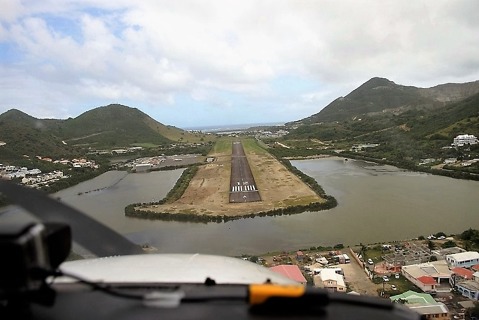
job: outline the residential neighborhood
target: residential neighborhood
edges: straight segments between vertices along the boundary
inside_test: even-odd
[[[479,253],[475,251],[467,251],[459,246],[433,249],[427,247],[430,240],[442,245],[453,238],[441,236],[428,236],[429,239],[404,241],[392,244],[378,244],[361,248],[356,247],[330,251],[316,250],[302,250],[291,253],[284,252],[279,254],[263,256],[257,260],[272,270],[303,284],[307,283],[316,287],[335,292],[345,292],[349,294],[377,295],[405,305],[422,315],[426,319],[463,319],[466,308],[472,307],[474,302],[479,302]]]
[[[31,168],[6,165],[0,164],[0,178],[6,179],[8,180],[17,179],[19,183],[30,187],[37,188],[51,184],[60,180],[69,178],[69,175],[65,174],[62,170],[55,170],[48,172],[43,172],[37,168]],[[38,160],[56,164],[60,164],[66,166],[66,168],[81,168],[98,169],[99,165],[95,163],[95,161],[84,158],[77,158],[69,160],[65,159],[54,160],[46,157],[37,156]]]

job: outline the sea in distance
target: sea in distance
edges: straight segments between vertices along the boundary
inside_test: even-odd
[[[275,217],[258,217],[219,223],[207,223],[169,222],[124,217],[124,207],[130,203],[155,201],[163,198],[173,186],[182,173],[183,169],[145,173],[131,174],[121,171],[111,171],[95,178],[59,192],[53,196],[84,212],[139,244],[148,244],[158,249],[158,253],[200,253],[225,255],[258,254],[340,244],[353,245],[409,239],[441,231],[448,234],[461,232],[470,228],[479,229],[479,181],[462,180],[403,170],[395,167],[342,158],[327,158],[291,161],[294,166],[317,180],[327,193],[333,195],[338,201],[338,206],[330,210]]]
[[[241,124],[220,125],[204,126],[198,126],[183,128],[186,130],[193,130],[212,133],[225,132],[235,131],[239,131],[254,127],[267,126],[281,126],[285,124],[283,123],[273,122],[275,123],[271,123]]]

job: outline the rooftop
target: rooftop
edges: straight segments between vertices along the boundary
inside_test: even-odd
[[[479,291],[479,283],[473,280],[468,280],[464,281],[457,283],[457,286],[460,286],[467,289],[471,291]]]
[[[299,268],[297,265],[280,265],[272,267],[271,266],[270,270],[283,275],[299,283],[306,283],[307,281],[304,277]]]
[[[393,296],[390,297],[391,301],[395,301],[400,299],[405,300],[406,300],[408,304],[433,304],[437,303],[434,299],[430,294],[420,293],[418,293],[410,290],[401,294]]]
[[[435,285],[438,283],[430,276],[422,276],[418,278],[417,278],[420,282],[426,285]]]
[[[468,251],[466,252],[459,253],[448,255],[447,254],[446,258],[451,258],[456,260],[457,261],[463,261],[468,260],[479,259],[479,253],[475,251]]]
[[[341,286],[345,287],[346,286],[345,284],[343,275],[336,273],[336,269],[330,269],[324,268],[326,269],[320,269],[320,272],[318,276],[321,278],[321,281],[329,281],[327,280],[336,281],[336,286]]]
[[[452,273],[449,269],[445,260],[436,261],[427,263],[425,263],[406,266],[403,266],[402,269],[413,277],[417,279],[420,277],[425,276],[445,278],[449,278]]]
[[[474,272],[470,270],[460,267],[456,267],[452,269],[452,272],[457,275],[461,276],[463,278],[468,280],[473,279],[473,276]]]
[[[423,305],[408,305],[409,308],[423,315],[434,314],[448,313],[448,310],[445,304],[441,303],[435,303],[437,304]]]

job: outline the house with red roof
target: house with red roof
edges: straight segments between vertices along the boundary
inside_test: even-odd
[[[430,276],[420,276],[422,277],[418,277],[417,279],[421,285],[419,286],[422,291],[427,292],[436,292],[436,287],[438,284],[434,278]]]
[[[281,274],[295,281],[304,285],[306,285],[307,281],[303,275],[301,271],[297,265],[280,265],[269,268],[272,271]]]
[[[452,273],[450,281],[451,286],[454,287],[456,283],[467,280],[473,280],[474,278],[474,272],[468,269],[460,267],[456,267],[452,269],[451,268]]]
[[[432,293],[439,292],[450,292],[450,287],[449,285],[452,272],[448,267],[447,262],[443,260],[425,263],[403,266],[401,272],[404,277],[410,281],[424,292]]]
[[[465,297],[470,299],[473,300],[479,301],[479,272],[475,272],[473,275],[472,280],[467,280],[457,281],[455,284],[454,288],[461,294]]]

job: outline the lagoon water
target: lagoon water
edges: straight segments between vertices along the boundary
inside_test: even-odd
[[[154,201],[163,198],[172,187],[181,174],[182,170],[164,171],[139,174],[129,174],[117,171],[108,172],[96,178],[59,192],[55,196],[83,211],[140,244],[147,243],[157,248],[162,253],[207,253],[229,255],[256,254],[274,251],[291,250],[322,245],[370,243],[411,238],[436,232],[457,233],[471,227],[479,230],[479,182],[461,180],[401,170],[395,167],[339,158],[292,161],[294,166],[316,179],[326,192],[337,198],[339,206],[331,210],[305,213],[288,216],[245,219],[218,224],[214,223],[205,224],[169,222],[124,217],[124,207],[130,203]]]

